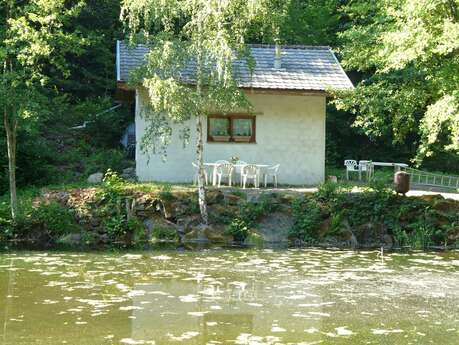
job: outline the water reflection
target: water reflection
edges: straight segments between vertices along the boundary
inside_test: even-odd
[[[0,344],[169,344],[173,343],[194,344],[358,344],[398,344],[421,343],[454,344],[459,334],[459,253],[442,253],[386,254],[383,261],[375,252],[305,250],[208,250],[199,252],[181,252],[169,251],[126,254],[19,253],[0,255]]]

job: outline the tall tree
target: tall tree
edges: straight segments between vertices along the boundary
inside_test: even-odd
[[[67,53],[77,52],[82,42],[80,36],[73,32],[66,32],[64,28],[68,19],[76,15],[84,4],[78,1],[72,2],[61,0],[27,0],[19,2],[12,0],[1,0],[0,5],[0,15],[1,19],[0,34],[0,105],[7,142],[9,184],[12,218],[15,219],[17,215],[16,166],[17,134],[19,127],[44,111],[48,100],[45,87],[49,81],[44,71],[51,68],[60,71],[64,77],[67,73],[68,67],[65,57]]]
[[[352,2],[343,9],[350,20],[348,28],[342,33],[344,64],[348,68],[357,70],[370,76],[358,85],[355,93],[348,95],[337,102],[340,107],[357,113],[355,125],[361,128],[370,136],[391,136],[395,142],[403,143],[410,135],[417,139],[417,164],[425,158],[443,152],[450,152],[457,156],[459,147],[459,0],[377,0],[365,1],[361,0]]]
[[[270,43],[274,40],[278,40],[283,44],[326,45],[335,46],[337,42],[337,34],[340,23],[340,6],[343,0],[270,0],[265,2],[264,13],[258,17],[249,30],[249,38],[251,42]]]
[[[142,0],[123,0],[122,17],[129,30],[131,41],[146,44],[150,49],[145,66],[131,80],[145,87],[149,95],[149,109],[142,114],[147,121],[147,130],[142,140],[145,151],[152,150],[157,153],[165,153],[172,131],[171,123],[185,123],[194,118],[196,135],[196,154],[199,170],[198,186],[199,204],[203,223],[208,224],[208,217],[205,196],[203,154],[203,121],[209,110],[225,113],[239,108],[249,108],[250,105],[243,93],[238,89],[233,62],[238,58],[246,60],[249,66],[254,66],[244,39],[250,23],[264,13],[263,8],[267,1],[259,0]],[[189,80],[182,80],[181,73],[184,69],[192,67],[194,76]],[[185,140],[189,138],[190,128],[185,127],[181,134]]]

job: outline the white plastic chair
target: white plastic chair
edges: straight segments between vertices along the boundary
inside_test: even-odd
[[[236,175],[239,176],[240,180],[240,184],[241,186],[243,185],[242,174],[242,170],[243,166],[247,165],[247,163],[245,161],[239,160],[234,164],[237,165],[235,168]]]
[[[213,168],[212,174],[211,177],[211,183],[215,186],[217,181],[216,174],[216,169],[217,165],[222,164],[229,164],[230,162],[226,160],[218,160],[213,164],[215,164]]]
[[[369,181],[372,175],[372,166],[371,161],[365,160],[360,160],[359,163],[358,168],[359,166],[359,179],[360,181],[362,177],[362,173],[363,171],[366,175]]]
[[[275,188],[277,188],[278,180],[278,173],[280,166],[280,164],[277,164],[273,166],[267,168],[264,174],[264,181],[265,189],[267,186],[268,178],[271,177],[273,178],[273,183]]]
[[[346,168],[346,179],[349,180],[349,172],[354,172],[359,173],[359,168],[358,164],[356,160],[346,160],[345,159],[344,164]]]
[[[227,177],[229,186],[233,185],[232,184],[232,178],[234,167],[234,165],[230,163],[224,163],[216,165],[215,170],[215,175],[218,181],[218,187],[222,186],[221,185],[221,181],[223,177]]]
[[[199,170],[199,166],[194,162],[192,162],[192,165],[195,171],[194,180],[193,179],[193,184],[196,185],[198,184]],[[208,185],[208,174],[204,166],[204,170],[205,184]]]
[[[244,190],[246,188],[247,180],[249,179],[253,179],[253,183],[255,188],[258,188],[259,184],[260,169],[256,165],[250,164],[243,166],[241,170],[241,177],[243,182],[243,186]]]

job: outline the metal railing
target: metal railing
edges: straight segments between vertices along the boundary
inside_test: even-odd
[[[407,167],[402,168],[402,170],[407,172],[410,176],[410,183],[413,185],[419,185],[437,187],[457,189],[459,188],[459,176],[438,174],[419,170]]]

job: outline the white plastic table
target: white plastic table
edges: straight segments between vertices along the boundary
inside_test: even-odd
[[[212,175],[212,185],[215,186],[216,186],[217,182],[216,173],[216,166],[222,164],[220,163],[204,163],[204,166],[211,167],[213,168]],[[240,175],[242,171],[242,167],[243,167],[249,164],[234,164],[232,165],[236,168],[238,168]],[[261,169],[270,167],[270,165],[264,164],[252,164],[250,165],[254,165]]]
[[[394,167],[395,172],[399,171],[402,168],[407,168],[408,166],[408,164],[403,163],[383,162],[365,161],[363,162],[368,162],[369,165],[371,170],[370,170],[369,174],[370,178],[371,176],[374,172],[374,168],[375,166],[388,167]]]
[[[391,167],[391,166],[395,168],[395,169],[399,169],[403,167],[408,167],[408,164],[403,163],[399,163],[383,162],[373,162],[372,160],[371,165],[376,166],[382,166]]]

